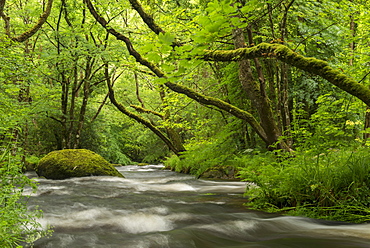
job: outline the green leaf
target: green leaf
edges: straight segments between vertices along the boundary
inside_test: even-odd
[[[170,45],[174,42],[175,36],[169,33],[160,33],[158,37],[161,43],[166,45]]]
[[[155,82],[158,84],[165,84],[168,80],[165,78],[157,78],[156,80],[155,78]]]
[[[175,70],[175,66],[172,64],[163,64],[162,67],[165,71],[169,72],[173,72]]]
[[[157,63],[161,61],[162,59],[162,57],[156,52],[149,52],[147,55],[148,60],[153,61],[151,62]]]

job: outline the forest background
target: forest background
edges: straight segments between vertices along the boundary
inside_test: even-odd
[[[369,85],[370,27],[369,2],[364,0],[234,0],[190,0],[142,0],[92,1],[50,0],[46,1],[0,0],[0,16],[3,24],[0,36],[0,125],[2,208],[19,210],[3,212],[8,219],[2,233],[27,219],[37,226],[36,217],[31,214],[27,215],[25,207],[19,203],[19,184],[34,184],[22,176],[20,168],[31,168],[48,152],[59,149],[89,148],[115,164],[150,163],[165,163],[168,168],[200,176],[215,169],[227,175],[232,170],[237,178],[255,183],[246,192],[249,207],[270,211],[355,222],[366,222],[370,220],[370,199],[368,195],[370,184],[369,128],[370,124],[370,92]],[[13,244],[22,239],[15,230]],[[17,219],[18,211],[24,214],[25,219]]]

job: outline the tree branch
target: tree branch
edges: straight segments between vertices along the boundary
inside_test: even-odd
[[[305,57],[294,52],[286,46],[279,44],[260,43],[259,45],[249,48],[242,48],[234,50],[220,51],[222,50],[211,51],[207,51],[202,55],[198,57],[207,61],[238,61],[246,59],[251,59],[259,57],[274,57],[283,62],[305,71],[319,76],[336,86],[361,100],[366,104],[370,106],[370,89],[361,84],[360,84],[353,79],[345,75],[339,71],[333,68],[325,61],[318,59],[309,57]]]
[[[107,84],[109,91],[109,96],[110,100],[116,107],[120,112],[133,119],[142,124],[148,128],[154,133],[163,141],[164,141],[171,151],[173,151],[177,156],[178,154],[183,151],[178,151],[170,139],[169,139],[155,126],[151,123],[140,116],[128,110],[121,104],[116,100],[114,91],[112,86],[110,80],[108,69],[108,64],[106,64],[105,71],[105,76]]]
[[[16,37],[10,37],[13,41],[19,42],[23,42],[28,39],[38,31],[46,21],[48,17],[50,14],[52,8],[53,0],[48,0],[48,2],[45,11],[42,13],[37,22],[32,28],[20,35]],[[3,12],[1,8],[0,8],[1,13],[0,14],[1,16],[3,13]],[[10,32],[8,33],[6,33],[10,36]],[[5,4],[5,0],[0,0],[3,1],[4,1]],[[8,25],[10,25],[9,22]],[[5,21],[4,17],[3,18]]]
[[[165,33],[165,31],[160,27],[156,24],[152,16],[145,12],[140,3],[136,0],[129,0],[129,1],[131,5],[138,13],[142,19],[152,31],[158,35],[161,33]]]
[[[200,103],[208,105],[212,105],[217,107],[237,117],[238,118],[246,120],[263,140],[267,142],[267,137],[261,126],[255,118],[249,113],[219,99],[205,96],[187,87],[171,82],[166,82],[165,85],[172,90],[179,93],[184,94]],[[113,35],[119,40],[123,41],[126,45],[129,52],[141,65],[145,66],[153,72],[157,77],[162,78],[166,78],[165,74],[154,64],[147,60],[138,53],[134,48],[129,38],[118,32],[114,29],[108,26],[107,21],[97,13],[90,0],[84,0],[87,6],[91,13],[94,17],[109,33]]]
[[[141,113],[149,113],[157,116],[161,118],[165,117],[164,116],[164,115],[158,112],[144,108],[140,106],[134,105],[131,104],[130,107],[134,108],[136,110]]]
[[[4,21],[5,34],[9,37],[10,37],[10,17],[7,16],[4,12],[4,11],[6,0],[0,0],[0,15],[1,17]]]

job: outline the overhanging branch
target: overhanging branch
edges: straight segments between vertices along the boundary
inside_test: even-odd
[[[366,104],[370,106],[370,89],[361,84],[337,70],[333,68],[325,61],[310,57],[305,57],[293,51],[284,45],[278,44],[262,43],[258,45],[250,48],[242,48],[234,50],[220,51],[222,50],[211,51],[207,51],[202,55],[198,56],[202,59],[208,61],[238,61],[246,59],[251,59],[259,57],[274,57],[283,62],[305,71],[319,76],[336,86],[361,100]]]
[[[147,109],[140,106],[134,105],[131,104],[130,107],[134,108],[136,110],[140,113],[143,113],[152,114],[157,116],[161,118],[165,117],[162,115],[164,114],[159,113],[159,112]]]
[[[161,132],[158,128],[148,121],[140,116],[130,111],[117,101],[115,97],[115,93],[111,84],[108,69],[108,64],[106,64],[105,67],[105,77],[107,84],[109,92],[108,93],[110,100],[116,107],[120,112],[142,124],[148,128],[154,133],[163,141],[164,141],[171,151],[172,150],[177,156],[178,154],[183,151],[178,151],[170,139],[166,137],[166,135]]]
[[[37,22],[34,26],[25,32],[16,37],[11,37],[10,32],[10,18],[4,13],[5,1],[6,0],[1,0],[0,3],[0,15],[4,21],[5,23],[5,32],[9,37],[12,40],[18,42],[23,42],[30,38],[33,35],[39,30],[46,21],[51,12],[53,1],[54,0],[48,0],[46,8],[44,12],[42,13]]]
[[[187,87],[171,82],[166,82],[165,85],[172,90],[179,93],[184,94],[190,98],[195,100],[200,103],[208,105],[212,105],[233,115],[238,118],[246,120],[263,140],[267,142],[267,136],[263,129],[256,119],[249,113],[219,99],[214,98],[203,95]],[[96,11],[90,0],[84,0],[90,12],[99,23],[105,28],[107,32],[115,36],[119,40],[123,41],[126,45],[127,49],[131,55],[135,58],[137,62],[151,70],[158,78],[166,78],[165,74],[153,63],[152,63],[143,57],[134,48],[129,38],[118,32],[113,28],[108,26],[108,22],[96,12]]]
[[[165,32],[161,27],[156,24],[152,16],[147,13],[143,8],[140,3],[136,0],[129,0],[129,1],[131,5],[138,13],[142,19],[152,31],[158,35],[161,33],[165,33]]]

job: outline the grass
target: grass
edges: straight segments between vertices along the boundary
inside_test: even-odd
[[[354,151],[338,150],[329,150],[324,153],[316,154],[305,152],[298,153],[293,157],[283,157],[270,153],[240,157],[235,160],[239,167],[241,180],[253,182],[259,187],[249,187],[246,193],[249,197],[248,207],[271,212],[280,212],[295,215],[303,215],[308,217],[361,223],[370,221],[370,155],[368,149],[362,148]]]

